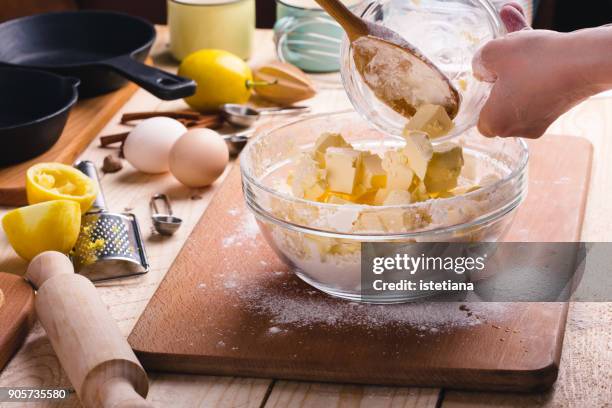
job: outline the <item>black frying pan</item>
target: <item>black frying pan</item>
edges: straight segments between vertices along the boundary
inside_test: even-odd
[[[58,139],[65,125],[71,107],[76,103],[78,95],[77,88],[79,81],[74,78],[60,76],[43,71],[8,67],[0,67],[0,142],[2,146],[0,150],[0,167],[25,161],[41,154],[50,148]]]
[[[170,74],[142,63],[148,54],[156,36],[154,27],[145,20],[120,13],[100,11],[77,11],[39,14],[13,20],[0,24],[0,65],[15,65],[23,67],[47,70],[62,75],[79,78],[81,82],[79,93],[83,97],[100,95],[114,90],[122,86],[126,78],[136,83],[159,98],[167,100],[177,99],[192,95],[195,91],[195,83],[191,80]]]

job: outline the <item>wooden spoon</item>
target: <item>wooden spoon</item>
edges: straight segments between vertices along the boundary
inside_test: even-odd
[[[443,106],[452,119],[458,112],[460,101],[459,93],[446,76],[427,58],[397,33],[383,26],[363,20],[354,14],[338,0],[314,0],[337,21],[347,34],[351,44],[355,65],[364,81],[379,99],[401,115],[408,118],[414,115],[418,107],[424,104],[434,104]]]

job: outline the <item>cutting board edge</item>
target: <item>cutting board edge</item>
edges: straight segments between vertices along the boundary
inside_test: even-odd
[[[20,206],[27,205],[27,198],[25,188],[6,188],[4,189],[0,189],[0,205],[4,206],[15,207]]]
[[[12,358],[25,342],[27,336],[34,325],[36,321],[36,315],[33,310],[27,313],[27,316],[15,330],[15,336],[13,340],[6,343],[8,345],[5,351],[1,352],[6,354],[4,355],[0,355],[0,372],[6,367]],[[32,303],[33,306],[33,300]]]
[[[276,362],[268,360],[268,364],[262,366],[260,360],[254,368],[249,369],[250,364],[244,359],[234,359],[241,367],[220,368],[218,358],[205,361],[200,357],[196,363],[193,355],[162,354],[145,352],[134,348],[136,354],[144,368],[148,371],[183,374],[222,376],[232,376],[300,381],[369,385],[428,387],[477,391],[534,392],[547,390],[555,383],[559,370],[559,361],[553,358],[548,365],[534,369],[514,370],[484,369],[441,369],[436,367],[416,368],[407,372],[404,378],[381,377],[373,381],[370,373],[366,373],[362,376],[348,376],[340,372],[332,372],[309,367],[297,371],[295,366],[286,365],[293,372],[283,372],[283,367],[278,366],[272,367]],[[165,363],[164,359],[172,358],[172,363]],[[426,381],[425,378],[438,377],[433,381]],[[457,382],[458,377],[463,380]]]
[[[18,324],[13,326],[9,327],[4,336],[0,336],[0,345],[3,345],[3,349],[0,352],[0,372],[6,367],[16,352],[23,344],[29,332],[36,321],[36,316],[34,304],[35,300],[34,290],[30,290],[27,301],[18,310],[14,310],[15,313],[20,313],[21,315],[17,320]],[[14,274],[15,283],[19,285],[18,280],[22,280],[24,284],[30,286],[20,277]],[[8,297],[7,295],[7,302],[0,310],[0,315],[3,313],[2,308],[9,308]],[[24,292],[27,289],[24,285]],[[5,274],[4,271],[0,273]],[[12,275],[7,273],[5,275]]]
[[[294,369],[294,364],[287,364],[285,360],[275,360],[268,358],[264,360],[257,358],[230,358],[219,356],[207,356],[195,354],[167,353],[161,350],[147,349],[147,344],[140,343],[142,337],[135,335],[133,331],[128,337],[128,342],[145,367],[149,369],[172,372],[180,372],[181,368],[175,369],[171,365],[175,363],[184,367],[192,373],[218,375],[229,375],[240,372],[240,368],[249,367],[262,367],[262,361],[269,363],[263,365],[277,365],[282,370]],[[500,369],[492,365],[484,370],[488,372],[496,372],[509,374],[518,373],[525,375],[543,373],[550,374],[549,370],[559,370],[563,341],[563,336],[551,335],[552,341],[550,349],[552,353],[545,355],[531,367],[525,365],[512,367],[505,363],[508,368]],[[477,372],[478,367],[439,367],[431,364],[426,367],[409,368],[420,371],[429,370],[437,372],[450,371],[457,372],[461,371],[470,372]],[[569,309],[569,302],[551,302],[561,304],[560,312],[558,316],[560,330],[564,335]],[[237,370],[225,371],[219,368],[219,362],[223,360],[231,364],[241,363]],[[312,362],[308,365],[308,369],[322,373],[328,373],[330,371],[317,368],[318,363]],[[241,375],[250,376],[257,376],[256,372],[247,371]],[[278,377],[272,369],[270,377]],[[205,367],[201,372],[199,366]],[[164,358],[170,362],[164,363]],[[546,304],[549,302],[542,302],[539,304]]]

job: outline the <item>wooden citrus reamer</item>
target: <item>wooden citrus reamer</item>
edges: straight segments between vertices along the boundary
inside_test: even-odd
[[[51,342],[52,346],[77,393],[84,407],[122,408],[133,407],[153,407],[145,400],[148,390],[148,382],[146,373],[135,356],[126,339],[122,336],[116,323],[109,314],[107,308],[101,300],[93,284],[85,277],[75,274],[70,260],[64,254],[49,251],[36,256],[29,265],[25,276],[37,290],[35,304],[37,315]]]

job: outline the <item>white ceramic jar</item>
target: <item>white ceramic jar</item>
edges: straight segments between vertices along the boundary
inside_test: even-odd
[[[173,56],[180,61],[188,55],[201,49],[220,49],[228,51],[244,59],[250,58],[252,48],[252,44],[255,27],[255,0],[167,0],[168,23],[170,34],[170,49]]]

